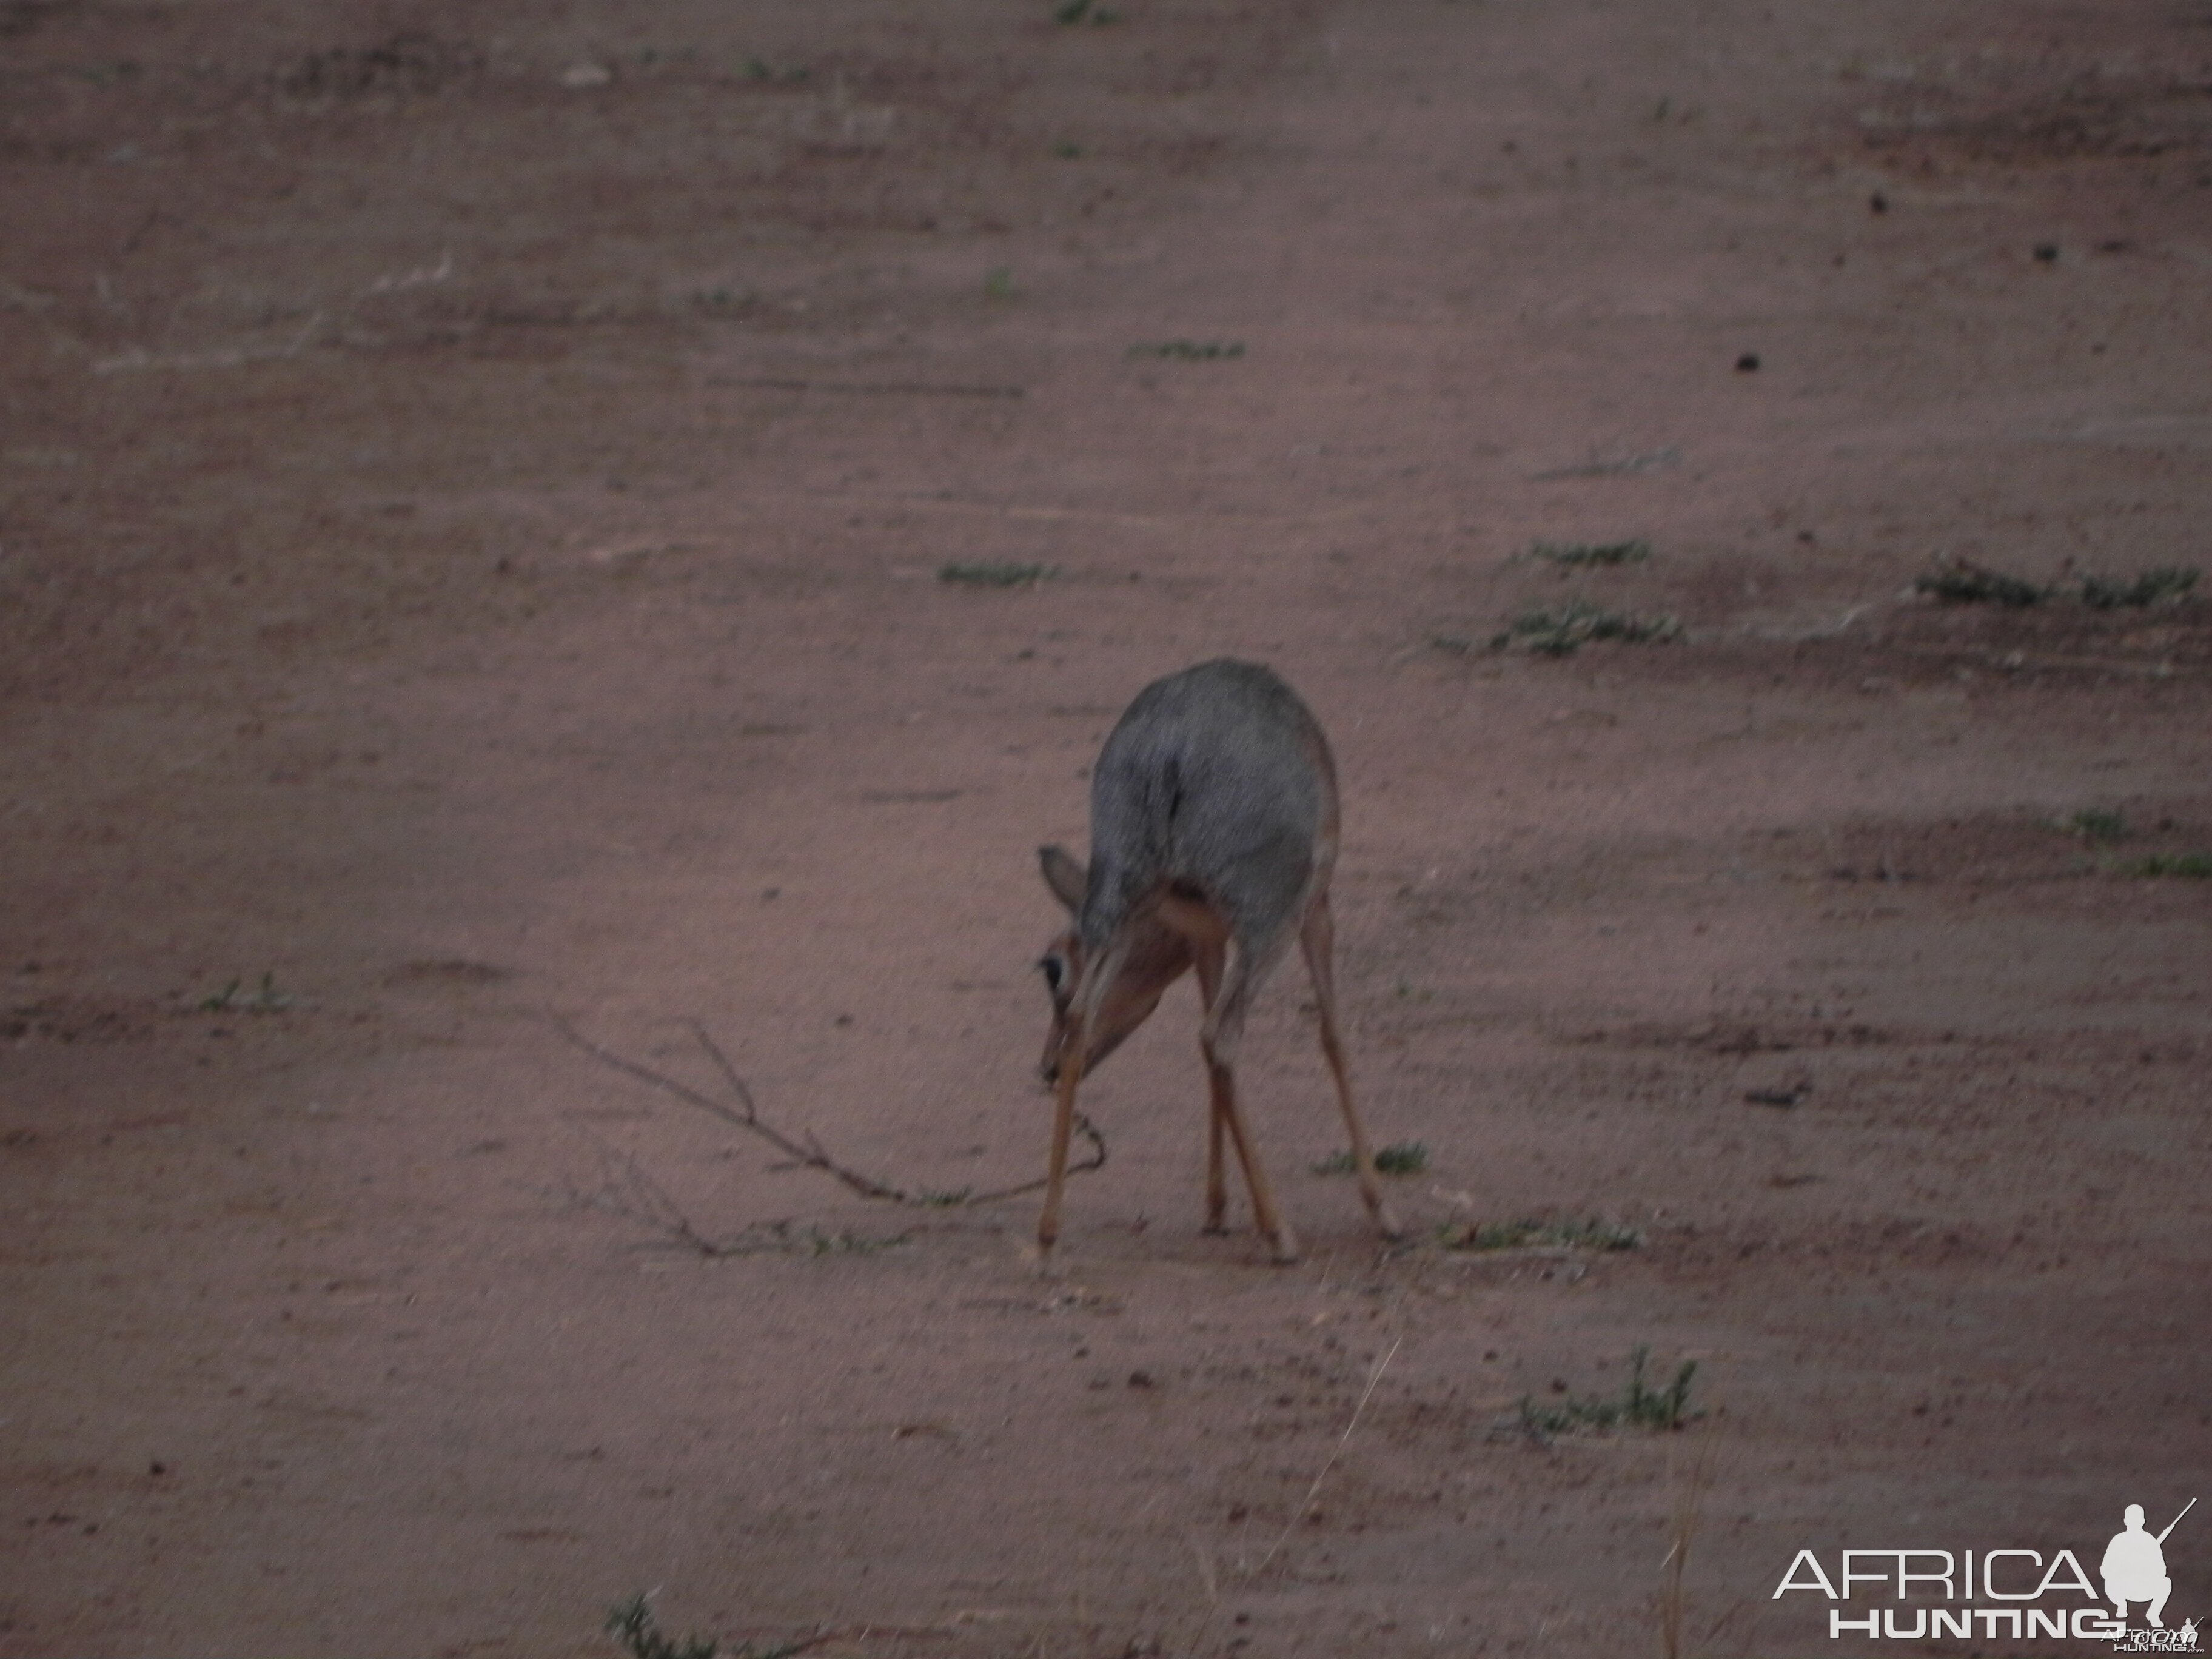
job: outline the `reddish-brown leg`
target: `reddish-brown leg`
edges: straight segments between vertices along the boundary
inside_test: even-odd
[[[1325,890],[1312,900],[1299,939],[1316,992],[1322,1046],[1333,1076],[1350,1139],[1362,1200],[1378,1229],[1386,1237],[1397,1238],[1402,1234],[1382,1195],[1368,1141],[1354,1099],[1337,1024],[1333,975],[1333,919]]]
[[[1076,1019],[1060,1054],[1045,1197],[1037,1227],[1040,1271],[1051,1272],[1051,1253],[1059,1236],[1060,1211],[1077,1091],[1084,1066],[1085,1020]]]
[[[1216,1235],[1226,1232],[1226,1188],[1223,1160],[1223,1144],[1226,1121],[1220,1105],[1219,1091],[1212,1084],[1210,1063],[1204,1231]],[[1224,948],[1218,943],[1201,944],[1194,955],[1204,1012],[1210,1015],[1216,1003],[1224,969]]]
[[[1213,1111],[1226,1130],[1243,1170],[1253,1204],[1255,1224],[1279,1265],[1295,1262],[1300,1251],[1296,1236],[1279,1211],[1268,1179],[1237,1103],[1234,1078],[1234,1061],[1249,1002],[1270,962],[1255,962],[1239,944],[1225,971],[1222,990],[1201,1026],[1201,1041],[1208,1069]]]

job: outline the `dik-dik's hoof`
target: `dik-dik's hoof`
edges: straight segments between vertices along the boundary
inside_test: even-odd
[[[1378,1201],[1371,1209],[1372,1218],[1377,1230],[1384,1238],[1393,1242],[1401,1241],[1407,1235],[1405,1229],[1387,1204]]]
[[[1271,1261],[1274,1266],[1284,1267],[1297,1264],[1301,1254],[1299,1243],[1294,1234],[1285,1226],[1278,1233],[1267,1237]]]

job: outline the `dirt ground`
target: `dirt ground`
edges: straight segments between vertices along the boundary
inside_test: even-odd
[[[1832,1640],[1824,1598],[1773,1593],[1802,1548],[2071,1549],[2091,1567],[2130,1502],[2162,1521],[2205,1489],[2212,883],[2170,873],[2212,848],[2212,605],[2088,605],[2080,580],[2212,562],[2212,17],[2185,0],[1121,0],[1061,23],[1050,0],[416,3],[415,0],[0,0],[0,1655],[611,1655],[607,1607],[645,1590],[663,1630],[847,1656],[1650,1655],[1701,1655],[2087,1650],[2093,1642]],[[1308,1255],[1269,1267],[1238,1193],[1228,1237],[1200,1233],[1203,1085],[1186,989],[1085,1091],[1109,1158],[1072,1184],[1060,1279],[1035,1274],[1035,1204],[875,1201],[569,1042],[573,1032],[726,1102],[709,1037],[775,1126],[923,1199],[1030,1181],[1044,1159],[1042,841],[1085,842],[1085,770],[1115,712],[1152,677],[1224,653],[1277,665],[1331,730],[1345,783],[1338,966],[1370,1125],[1430,1158],[1391,1185],[1415,1238],[1386,1252],[1325,1160],[1343,1141],[1294,965],[1263,995],[1244,1065],[1261,1146]],[[1662,1382],[1697,1362],[1683,1431],[1528,1434],[1517,1402],[1618,1395],[1638,1346]],[[1492,636],[1573,599],[1683,629],[1551,656]],[[2040,605],[1939,604],[1912,586],[1947,557],[2057,588]],[[1449,1249],[1474,1224],[1631,1227],[1633,1249]],[[2170,1623],[2212,1612],[2212,1515],[2172,1534]],[[1531,549],[1631,538],[1648,560],[1574,568]],[[939,580],[951,562],[1045,568],[1008,587]]]

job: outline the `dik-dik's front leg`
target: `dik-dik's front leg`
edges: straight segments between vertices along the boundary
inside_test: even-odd
[[[1087,1021],[1079,1018],[1072,1019],[1062,1042],[1059,1060],[1054,1115],[1048,1162],[1045,1199],[1037,1227],[1040,1271],[1048,1274],[1052,1272],[1051,1253],[1059,1237],[1060,1209],[1073,1120],[1075,1099],[1084,1066]]]

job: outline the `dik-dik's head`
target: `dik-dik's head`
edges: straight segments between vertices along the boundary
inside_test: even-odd
[[[1110,976],[1109,982],[1092,983],[1079,927],[1072,926],[1052,942],[1039,962],[1053,1005],[1053,1022],[1041,1061],[1041,1073],[1048,1086],[1058,1081],[1063,1053],[1079,1017],[1085,1017],[1088,1038],[1082,1066],[1087,1075],[1151,1014],[1168,987],[1193,964],[1192,947],[1149,911],[1126,923],[1101,954],[1099,964]],[[1046,884],[1075,921],[1080,918],[1087,881],[1087,870],[1059,846],[1040,848],[1040,862]]]

